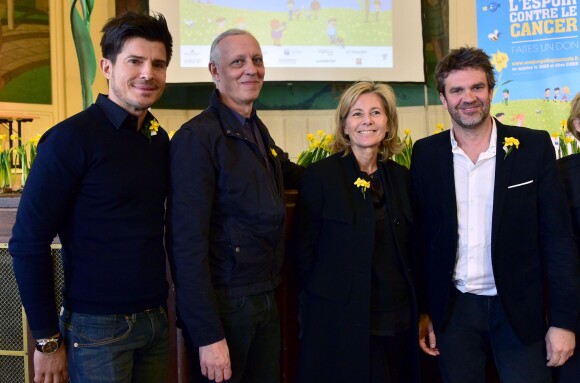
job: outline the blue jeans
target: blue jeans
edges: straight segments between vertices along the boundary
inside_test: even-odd
[[[60,325],[67,351],[69,373],[72,383],[158,383],[165,382],[167,377],[169,348],[169,328],[166,307],[161,307],[132,314],[106,315],[90,315],[63,310],[60,319]]]
[[[217,303],[220,317],[228,346],[232,368],[232,377],[227,383],[280,383],[280,361],[281,339],[279,314],[274,291],[235,298],[228,298],[218,297]],[[184,332],[191,371],[191,382],[211,382],[200,373],[198,348],[191,343],[186,331]]]

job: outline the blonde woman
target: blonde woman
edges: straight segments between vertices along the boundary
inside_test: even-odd
[[[412,214],[409,196],[409,178],[407,169],[389,159],[399,151],[396,101],[394,92],[388,85],[371,82],[358,82],[349,87],[342,96],[336,112],[334,155],[313,164],[307,168],[297,204],[291,252],[303,283],[301,315],[301,344],[297,382],[394,382],[412,383],[418,380],[417,318],[414,292],[409,273],[408,247]]]

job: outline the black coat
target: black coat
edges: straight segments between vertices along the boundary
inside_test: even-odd
[[[253,117],[264,142],[267,154],[265,159],[253,137],[248,137],[233,111],[220,101],[217,91],[212,94],[210,106],[200,114],[184,124],[171,140],[170,157],[170,186],[167,207],[167,234],[166,243],[176,289],[177,307],[181,326],[185,326],[194,346],[204,346],[223,339],[224,335],[216,304],[216,296],[238,297],[273,290],[279,283],[284,247],[285,219],[284,187],[298,187],[304,168],[290,162],[284,152],[276,146],[266,127],[258,117]]]
[[[558,160],[558,164],[563,183],[568,197],[571,210],[573,227],[578,247],[580,250],[580,154],[576,154],[574,155],[567,156]]]
[[[309,166],[306,170],[296,209],[291,248],[291,254],[304,284],[303,303],[301,315],[302,338],[298,371],[298,382],[369,382],[369,358],[371,277],[373,253],[375,241],[375,222],[374,209],[369,189],[364,198],[360,188],[354,185],[354,181],[361,175],[352,153],[345,157],[339,153]],[[409,340],[413,354],[409,361],[418,373],[417,328],[415,302],[407,256],[412,213],[410,201],[408,170],[390,160],[385,163],[379,162],[379,170],[386,180],[385,191],[388,211],[392,224],[386,226],[393,234],[398,257],[405,266],[404,271],[412,301],[412,336]]]
[[[576,154],[561,158],[558,161],[560,172],[568,198],[571,210],[573,226],[576,239],[577,246],[579,250],[578,255],[580,258],[580,154]],[[580,340],[580,319],[576,327],[576,350],[571,358],[563,366],[559,368],[559,383],[566,383],[577,382],[580,372],[580,354],[578,351]],[[580,294],[578,298],[580,301]]]

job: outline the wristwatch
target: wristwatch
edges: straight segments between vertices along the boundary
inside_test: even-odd
[[[38,339],[36,341],[36,349],[41,352],[47,354],[51,354],[57,351],[63,342],[63,338],[61,334],[55,337]]]

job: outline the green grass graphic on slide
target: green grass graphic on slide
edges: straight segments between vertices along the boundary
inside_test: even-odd
[[[510,100],[507,106],[501,102],[492,104],[491,113],[494,116],[500,112],[505,114],[503,121],[504,124],[513,125],[518,125],[518,121],[524,116],[520,126],[544,130],[550,133],[559,133],[561,128],[561,122],[569,117],[570,109],[570,103],[559,101],[545,101],[542,99],[531,99],[529,100]]]
[[[392,46],[392,11],[383,11],[378,15],[371,9],[368,16],[368,23],[365,19],[365,11],[341,8],[322,8],[315,13],[311,11],[309,20],[305,11],[301,10],[300,17],[294,16],[292,20],[288,20],[288,12],[251,11],[197,3],[190,0],[180,0],[180,27],[181,45],[209,45],[218,34],[230,28],[240,28],[250,31],[262,45],[272,45],[271,28],[272,20],[277,20],[281,24],[285,22],[286,26],[282,33],[281,41],[282,46],[333,46],[326,33],[328,22],[333,17],[336,21],[336,37],[343,40],[344,46]]]

